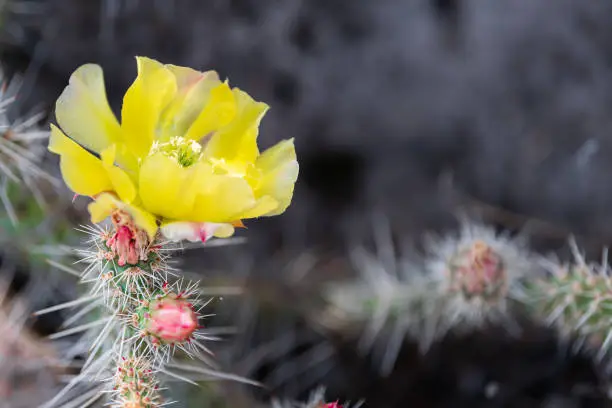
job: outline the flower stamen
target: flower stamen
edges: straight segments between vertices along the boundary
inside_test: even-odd
[[[183,167],[188,167],[199,161],[202,156],[202,146],[197,141],[184,138],[184,137],[178,136],[171,138],[169,142],[161,143],[157,141],[153,143],[150,153],[150,155],[160,152],[173,159],[180,165]]]

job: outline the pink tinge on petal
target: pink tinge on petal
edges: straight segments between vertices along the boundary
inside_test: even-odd
[[[342,408],[342,406],[337,402],[331,402],[333,403],[329,403],[323,404],[322,408]]]
[[[205,243],[209,236],[206,231],[206,228],[201,225],[199,225],[195,227],[198,235],[202,243]]]
[[[205,242],[214,236],[216,230],[221,227],[225,227],[229,224],[212,223],[184,222],[172,222],[161,226],[161,231],[165,238],[171,241],[179,241],[186,240],[192,242]]]

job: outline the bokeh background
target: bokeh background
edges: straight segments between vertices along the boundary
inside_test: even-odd
[[[185,407],[248,407],[275,396],[304,400],[315,387],[324,385],[331,400],[365,400],[366,407],[607,407],[607,380],[589,357],[570,353],[545,329],[534,329],[521,338],[509,338],[494,329],[440,342],[427,356],[420,356],[415,345],[406,341],[392,374],[381,376],[350,335],[321,330],[319,289],[322,282],[354,275],[346,254],[356,244],[370,245],[374,227],[386,219],[396,240],[418,247],[425,233],[456,229],[458,214],[473,216],[499,229],[528,232],[533,250],[567,255],[566,237],[574,233],[587,253],[595,257],[612,239],[612,3],[603,1],[553,0],[352,0],[41,0],[7,1],[1,22],[0,60],[7,73],[24,78],[15,116],[38,108],[52,117],[53,104],[73,71],[82,63],[95,62],[104,68],[110,102],[118,113],[121,97],[135,76],[134,55],[145,55],[163,62],[213,70],[272,107],[262,123],[260,137],[262,148],[294,136],[301,170],[292,206],[283,216],[249,222],[242,244],[185,250],[182,267],[211,287],[211,293],[226,293],[215,305],[213,325],[234,327],[216,350],[220,362],[237,373],[264,382],[264,389],[224,382],[198,388],[179,384],[173,389]],[[76,226],[85,204],[63,205],[53,207]],[[30,265],[32,260],[17,250],[3,250],[3,258]],[[58,324],[50,317],[36,323],[35,333],[46,335]],[[65,289],[53,291],[48,303],[69,295]],[[30,280],[36,268],[26,266],[20,273]],[[54,241],[69,244],[68,232]]]

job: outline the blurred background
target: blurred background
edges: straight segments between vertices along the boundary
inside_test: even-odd
[[[212,69],[272,108],[263,120],[259,138],[262,149],[294,136],[301,169],[292,205],[283,216],[249,222],[241,244],[185,250],[181,268],[223,296],[215,303],[210,327],[232,327],[214,348],[220,363],[235,373],[263,382],[262,389],[223,381],[199,387],[173,383],[174,396],[186,407],[245,407],[266,404],[271,397],[305,400],[316,387],[325,385],[329,400],[365,401],[365,407],[608,407],[606,378],[587,355],[568,353],[548,330],[537,328],[513,339],[493,328],[440,341],[427,355],[420,355],[416,345],[406,340],[392,371],[383,377],[375,367],[375,357],[361,352],[350,330],[322,330],[321,284],[356,275],[347,254],[357,245],[372,246],[373,230],[385,220],[395,241],[418,249],[424,234],[456,230],[459,216],[469,215],[503,231],[528,232],[532,250],[567,256],[567,237],[574,233],[589,256],[597,257],[612,238],[612,3],[574,0],[389,0],[367,1],[329,0],[36,0],[6,0],[2,3],[0,61],[8,77],[19,76],[23,84],[10,114],[17,117],[41,110],[51,121],[53,105],[76,67],[91,61],[104,67],[109,101],[118,113],[123,94],[135,76],[135,54],[201,70]],[[83,202],[70,205],[70,192],[62,186],[60,195],[51,197],[48,212],[32,211],[22,199],[17,206],[29,227],[2,224],[2,269],[31,309],[70,297],[73,283],[26,250],[33,245],[68,245],[80,238],[72,228],[85,219]],[[60,324],[52,315],[37,320],[29,336],[44,337]],[[55,157],[44,157],[48,169],[55,169]],[[45,290],[36,289],[38,279],[46,283]]]

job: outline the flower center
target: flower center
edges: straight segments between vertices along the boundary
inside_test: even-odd
[[[180,165],[184,167],[188,167],[196,163],[202,156],[202,146],[197,141],[184,138],[184,137],[177,136],[170,139],[170,141],[162,143],[154,142],[150,154],[154,154],[160,152],[176,161]]]

